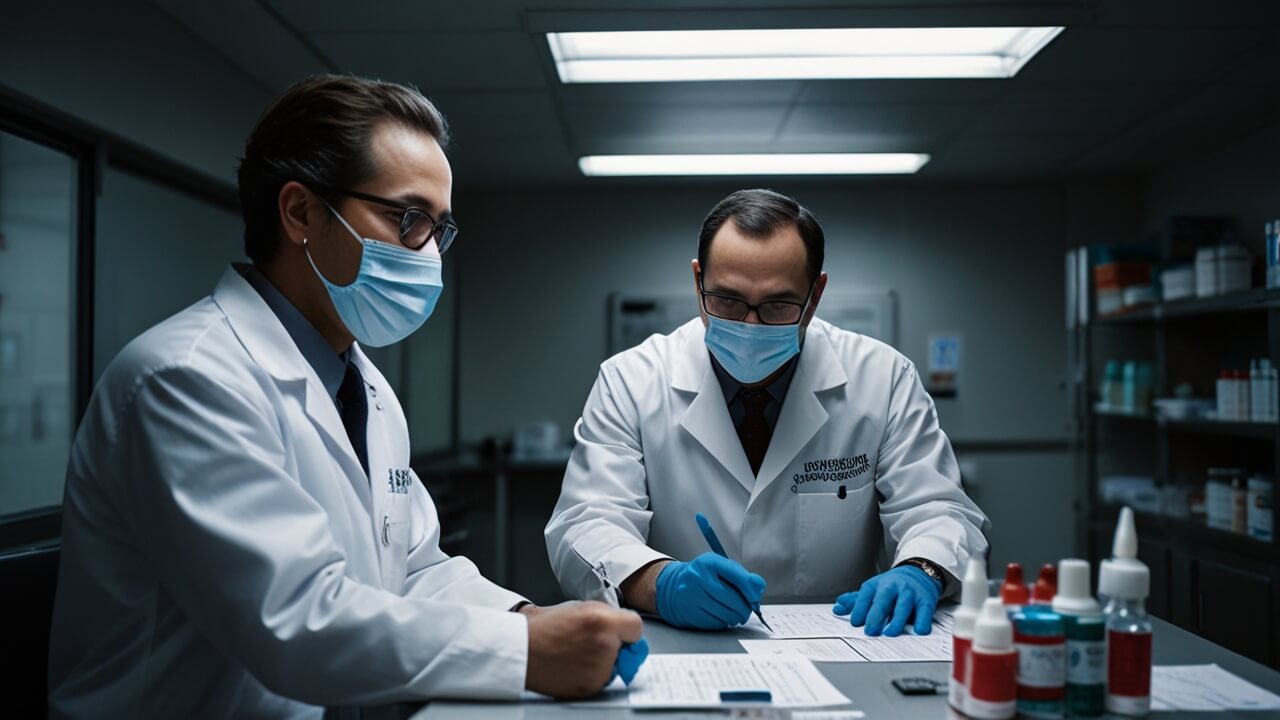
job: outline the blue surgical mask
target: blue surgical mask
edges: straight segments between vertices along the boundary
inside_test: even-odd
[[[314,270],[326,287],[339,316],[353,336],[364,346],[383,347],[403,340],[419,328],[430,316],[443,290],[442,261],[438,254],[415,251],[360,236],[333,208],[328,207],[343,225],[362,244],[362,256],[357,276],[351,284],[343,286],[334,285],[318,270],[307,249],[307,256]]]
[[[708,326],[705,333],[705,342],[713,356],[730,375],[741,383],[750,384],[760,382],[800,352],[800,328],[799,324],[785,325],[754,324],[732,321],[708,315]]]

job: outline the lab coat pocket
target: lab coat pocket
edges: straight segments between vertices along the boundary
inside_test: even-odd
[[[406,578],[410,528],[409,517],[409,500],[407,495],[391,495],[380,521],[377,541],[381,559],[382,583],[383,588],[397,594],[403,594]]]
[[[873,498],[874,484],[868,483],[841,496],[836,493],[802,493],[795,495],[797,519],[796,556],[796,595],[803,597],[831,597],[849,590],[860,569],[873,561],[876,548],[871,543],[875,524],[869,516],[868,505]]]

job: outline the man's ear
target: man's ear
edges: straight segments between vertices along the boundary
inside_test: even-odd
[[[810,322],[815,314],[820,301],[828,281],[828,277],[826,273],[822,271],[814,284],[810,301],[803,323],[806,325]]]
[[[278,196],[278,215],[284,235],[292,243],[300,247],[313,229],[314,219],[318,198],[309,190],[299,182],[289,181],[282,186]]]
[[[697,302],[699,314],[703,321],[704,325],[708,324],[701,294],[702,290],[701,269],[699,261],[694,258],[691,265],[694,277],[695,295]]]

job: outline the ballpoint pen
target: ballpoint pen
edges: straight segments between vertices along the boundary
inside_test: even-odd
[[[706,517],[700,513],[696,513],[695,518],[697,523],[708,544],[713,552],[722,557],[729,558]],[[772,629],[764,618],[758,604],[754,603],[749,603],[752,607],[755,615],[766,628],[772,633]],[[736,588],[741,594],[741,589]]]

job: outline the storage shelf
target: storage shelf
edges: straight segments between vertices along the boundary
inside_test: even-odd
[[[1157,419],[1152,416],[1100,411],[1094,410],[1095,417],[1129,424],[1150,426],[1171,434],[1192,435],[1203,435],[1223,437],[1238,437],[1273,440],[1280,436],[1280,425],[1273,423],[1232,422],[1204,420],[1173,420]]]
[[[1135,510],[1134,512],[1139,538],[1145,540],[1182,541],[1190,544],[1271,563],[1280,559],[1280,549],[1275,542],[1262,540],[1224,530],[1209,527],[1203,523],[1186,518],[1179,518]],[[1107,504],[1098,506],[1102,517],[1091,523],[1096,530],[1114,530],[1121,505]]]
[[[1280,308],[1280,288],[1257,288],[1246,291],[1205,298],[1192,298],[1138,307],[1119,314],[1095,317],[1093,322],[1098,325],[1119,325],[1149,322],[1175,318],[1260,311]]]

